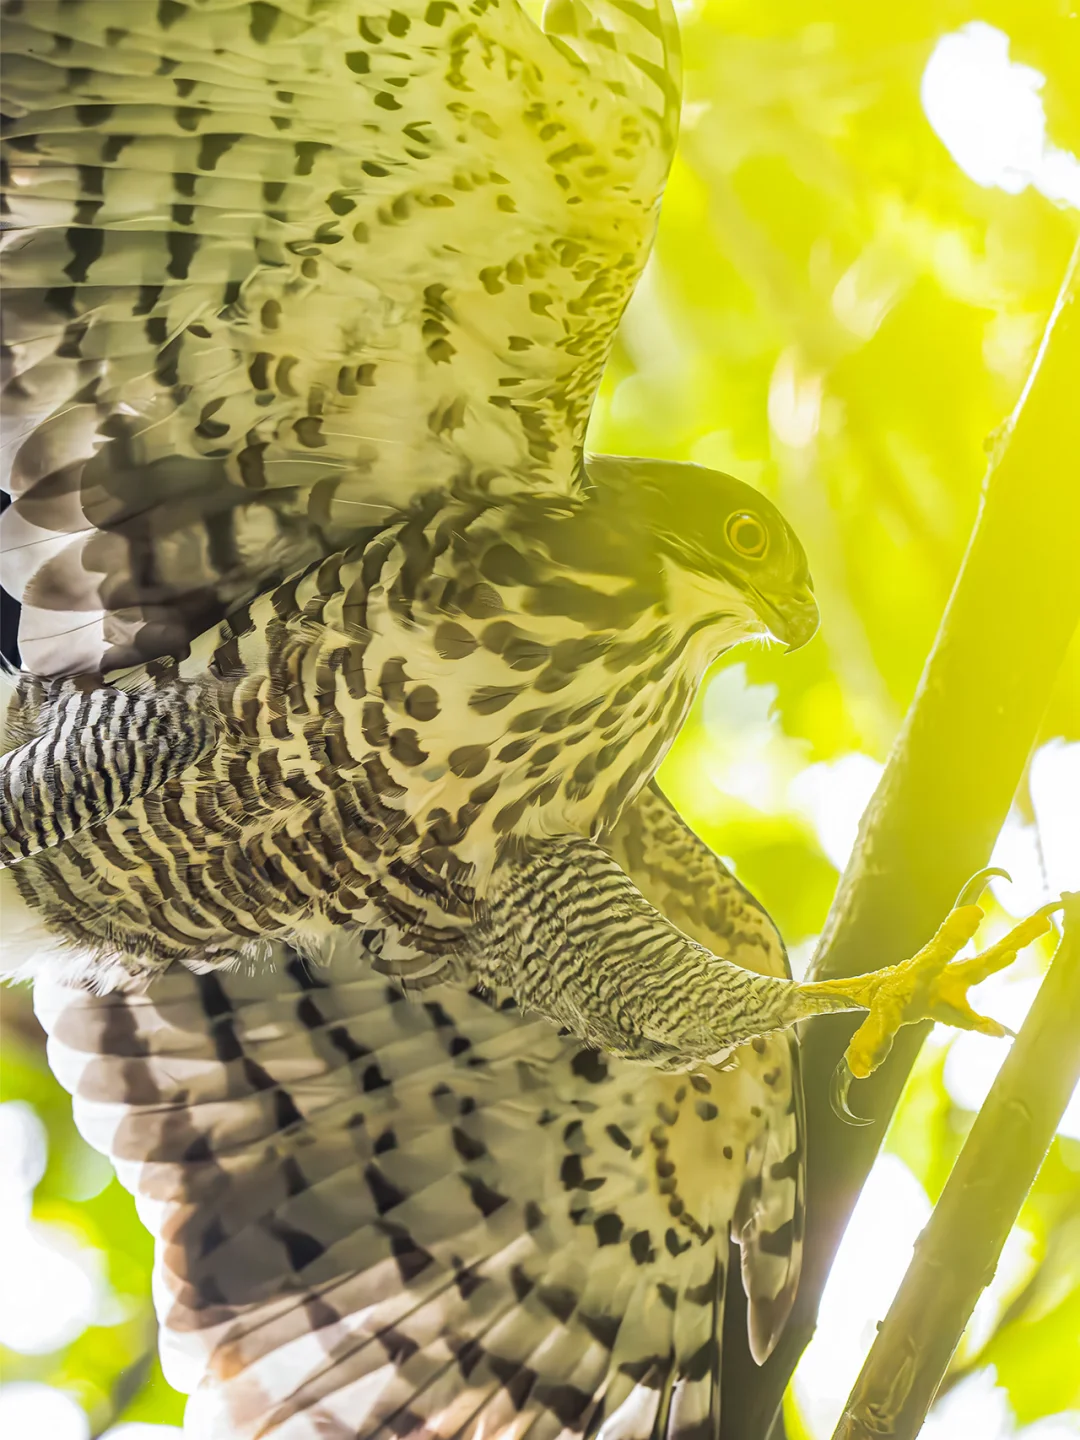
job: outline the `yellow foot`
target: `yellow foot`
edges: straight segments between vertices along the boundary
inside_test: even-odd
[[[957,961],[953,958],[974,935],[985,914],[977,904],[958,904],[923,950],[902,963],[871,974],[804,985],[799,988],[806,999],[825,1008],[829,1002],[867,1008],[868,1015],[853,1036],[834,1081],[833,1107],[857,1121],[845,1103],[851,1079],[869,1076],[889,1054],[896,1031],[904,1025],[930,1020],[996,1037],[1012,1033],[997,1022],[974,1011],[966,994],[971,987],[1012,963],[1019,951],[1050,928],[1049,915],[1060,906],[1053,903],[1025,919],[987,950],[967,960]]]

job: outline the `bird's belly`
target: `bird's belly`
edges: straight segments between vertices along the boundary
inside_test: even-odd
[[[556,701],[528,689],[492,723],[457,715],[449,705],[446,725],[420,729],[412,765],[385,750],[382,759],[400,793],[399,803],[420,830],[416,853],[445,853],[446,839],[457,864],[467,867],[474,890],[481,894],[500,853],[508,840],[573,835],[601,838],[614,825],[623,809],[651,778],[680,729],[696,688],[697,676],[675,670],[661,679],[632,689],[625,680],[616,691],[598,665],[576,675]],[[361,721],[352,718],[350,747],[362,748]]]
[[[203,668],[236,676],[227,691],[223,743],[193,771],[42,859],[20,866],[19,887],[56,928],[102,955],[123,952],[159,963],[221,963],[274,937],[316,942],[327,930],[356,930],[390,970],[423,972],[459,941],[502,853],[513,840],[579,834],[601,839],[654,771],[684,720],[702,668],[656,613],[628,631],[599,636],[564,616],[508,619],[467,627],[441,617],[407,621],[369,584],[364,632],[351,617],[364,555],[333,570],[334,588],[319,592],[326,569],[313,570],[283,596],[263,596],[251,610],[249,632],[199,652]],[[310,619],[316,597],[326,613],[322,624]]]

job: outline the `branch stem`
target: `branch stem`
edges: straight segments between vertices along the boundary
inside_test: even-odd
[[[814,963],[812,979],[834,979],[905,959],[925,943],[970,875],[984,867],[1006,816],[1080,617],[1080,569],[1075,554],[1080,528],[1080,408],[1075,395],[1080,366],[1080,249],[1077,245],[1023,394],[994,451],[971,539],[917,691],[859,832],[859,841],[839,886]],[[746,1307],[735,1284],[729,1286],[724,1330],[725,1394],[720,1440],[755,1440],[768,1433],[796,1364],[815,1327],[820,1298],[846,1225],[928,1026],[911,1026],[899,1033],[889,1060],[859,1090],[859,1110],[876,1122],[856,1131],[833,1116],[828,1099],[830,1079],[852,1033],[852,1023],[840,1016],[807,1025],[803,1049],[809,1156],[804,1270],[789,1325],[765,1367],[755,1369],[740,1331]]]
[[[1067,895],[1064,934],[1048,974],[965,1143],[929,1223],[916,1244],[915,1255],[846,1404],[832,1440],[915,1440],[978,1298],[993,1275],[1004,1244],[1046,1154],[1080,1074],[1080,893]]]

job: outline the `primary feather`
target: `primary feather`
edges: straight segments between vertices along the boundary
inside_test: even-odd
[[[648,252],[675,134],[678,90],[677,31],[667,5],[557,4],[544,32],[512,1],[403,0],[397,8],[355,0],[293,0],[289,3],[7,0],[4,27],[7,182],[5,447],[16,504],[5,524],[4,586],[26,606],[20,639],[24,661],[40,675],[97,669],[174,651],[228,607],[416,495],[464,480],[497,493],[532,488],[566,495],[581,481],[580,453],[591,401],[621,313]]]

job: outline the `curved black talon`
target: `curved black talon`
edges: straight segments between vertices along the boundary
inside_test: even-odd
[[[860,1116],[851,1110],[848,1104],[848,1097],[851,1084],[854,1078],[847,1062],[846,1057],[842,1057],[834,1070],[830,1084],[830,1104],[833,1111],[844,1123],[859,1126],[874,1124],[873,1118]]]
[[[991,866],[980,870],[967,881],[957,898],[953,908],[956,909],[966,905],[977,903],[991,877],[1000,877],[1012,884],[1012,876],[1001,867]]]

